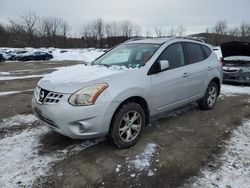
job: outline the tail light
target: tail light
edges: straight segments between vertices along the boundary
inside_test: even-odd
[[[223,60],[221,59],[220,58],[219,62],[221,65],[222,67],[223,65]]]

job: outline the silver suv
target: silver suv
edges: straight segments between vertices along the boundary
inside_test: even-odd
[[[222,66],[210,45],[195,40],[180,38],[149,38],[147,39],[136,39],[125,42],[112,49],[88,65],[77,65],[61,69],[43,78],[39,81],[34,93],[32,104],[35,115],[54,131],[75,139],[87,139],[107,135],[118,148],[126,148],[135,144],[142,134],[143,130],[149,121],[151,117],[163,112],[175,109],[194,101],[197,101],[198,105],[201,109],[209,110],[213,108],[219,95],[222,79]]]

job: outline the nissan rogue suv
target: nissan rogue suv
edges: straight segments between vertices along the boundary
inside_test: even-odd
[[[126,148],[135,144],[142,134],[144,129],[151,117],[161,113],[175,109],[197,100],[198,106],[202,109],[209,110],[213,108],[219,95],[222,81],[222,66],[210,45],[192,39],[178,38],[156,38],[136,39],[130,40],[121,44],[107,52],[91,63],[87,65],[82,64],[64,68],[54,72],[40,80],[34,92],[34,96],[32,100],[32,105],[35,115],[54,131],[75,139],[87,139],[107,135],[110,140],[119,148]]]

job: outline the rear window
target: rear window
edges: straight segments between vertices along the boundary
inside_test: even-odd
[[[212,52],[211,49],[206,46],[202,45],[201,45],[206,55],[206,57],[209,57],[210,56]]]
[[[185,43],[186,50],[187,54],[188,63],[190,64],[199,62],[204,60],[204,57],[203,52],[199,44],[193,43]]]

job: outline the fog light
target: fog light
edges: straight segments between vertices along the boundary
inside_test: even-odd
[[[79,127],[79,131],[80,133],[84,133],[85,131],[85,125],[84,124],[80,124]]]

